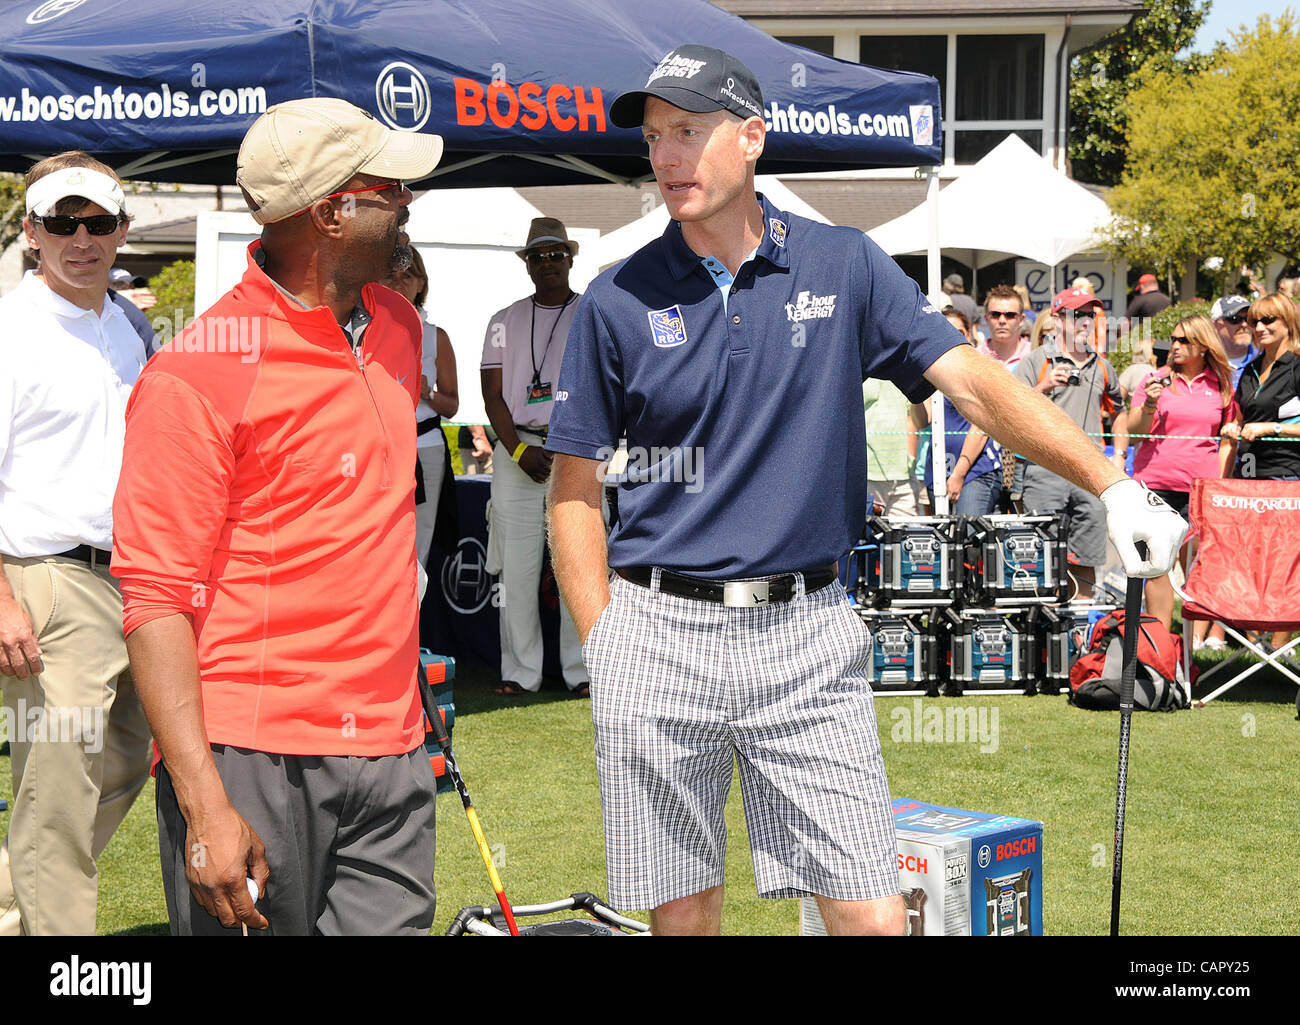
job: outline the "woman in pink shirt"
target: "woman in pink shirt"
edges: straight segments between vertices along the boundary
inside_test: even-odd
[[[1219,430],[1237,416],[1231,369],[1216,330],[1208,317],[1197,316],[1181,319],[1171,331],[1168,365],[1147,376],[1140,387],[1134,390],[1127,416],[1130,436],[1155,435],[1141,442],[1135,456],[1133,477],[1157,493],[1185,518],[1188,513],[1189,493],[1194,479],[1224,477],[1232,465],[1233,443],[1219,439]],[[1148,579],[1145,592],[1148,611],[1170,629],[1175,597],[1169,577]],[[1208,624],[1197,622],[1198,640]],[[1183,554],[1185,570],[1189,551],[1186,547]]]

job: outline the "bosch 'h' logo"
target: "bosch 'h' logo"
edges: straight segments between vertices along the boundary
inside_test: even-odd
[[[475,537],[465,537],[461,540],[455,555],[444,560],[441,575],[443,595],[449,607],[463,614],[472,615],[485,607],[491,594],[492,580],[486,569],[486,552],[481,542]]]
[[[424,76],[414,66],[401,61],[388,64],[379,74],[376,81],[376,100],[379,113],[382,119],[395,129],[407,131],[416,131],[423,127],[430,115],[430,89]]]

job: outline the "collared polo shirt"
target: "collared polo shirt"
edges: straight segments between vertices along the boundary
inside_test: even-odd
[[[1189,492],[1194,479],[1219,477],[1219,433],[1224,423],[1233,421],[1237,413],[1236,402],[1230,399],[1226,409],[1223,404],[1218,377],[1208,364],[1190,383],[1171,371],[1167,385],[1159,394],[1149,433],[1160,437],[1141,440],[1135,456],[1133,478],[1154,489]],[[1140,406],[1145,400],[1147,383],[1158,375],[1149,372],[1132,394],[1131,405]]]
[[[1045,363],[1051,362],[1070,367],[1078,367],[1080,379],[1077,385],[1064,385],[1054,388],[1047,397],[1091,437],[1094,443],[1101,447],[1101,410],[1104,399],[1109,395],[1115,410],[1123,409],[1123,399],[1118,374],[1105,358],[1092,353],[1082,365],[1077,365],[1062,352],[1054,339],[1032,351],[1017,364],[1013,374],[1031,387],[1036,387],[1044,373],[1050,373],[1050,367],[1044,370]]]
[[[939,356],[965,341],[892,260],[857,230],[824,225],[780,211],[761,196],[764,236],[755,256],[740,268],[726,300],[674,221],[658,239],[596,279],[580,303],[565,353],[547,449],[594,460],[608,459],[625,434],[629,455],[608,546],[610,566],[656,565],[714,580],[763,575],[822,567],[842,556],[861,534],[866,497],[866,443],[860,382],[871,376],[893,381],[914,402],[933,391],[922,375]]]
[[[144,345],[117,304],[105,298],[100,313],[80,307],[55,293],[33,272],[28,272],[17,288],[0,300],[0,518],[0,554],[28,558],[61,553],[84,544],[107,550],[112,540],[112,503],[122,460],[126,402],[146,359]]]
[[[1245,368],[1236,391],[1236,398],[1241,410],[1243,425],[1255,422],[1277,422],[1289,419],[1300,411],[1300,356],[1293,352],[1284,352],[1275,362],[1266,380],[1261,385],[1259,378],[1264,358],[1262,353]],[[1300,476],[1300,437],[1240,442],[1235,476],[1268,479]]]

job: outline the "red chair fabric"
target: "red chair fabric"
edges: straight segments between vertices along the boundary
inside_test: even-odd
[[[1247,630],[1270,631],[1300,629],[1300,482],[1233,479],[1197,479],[1192,485],[1189,513],[1193,529],[1199,533],[1200,549],[1184,590],[1192,600],[1183,603],[1184,619],[1217,619]]]

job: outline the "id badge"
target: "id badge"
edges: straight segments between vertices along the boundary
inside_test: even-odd
[[[535,381],[530,387],[528,392],[527,403],[532,404],[551,401],[553,397],[551,383],[545,382]]]

